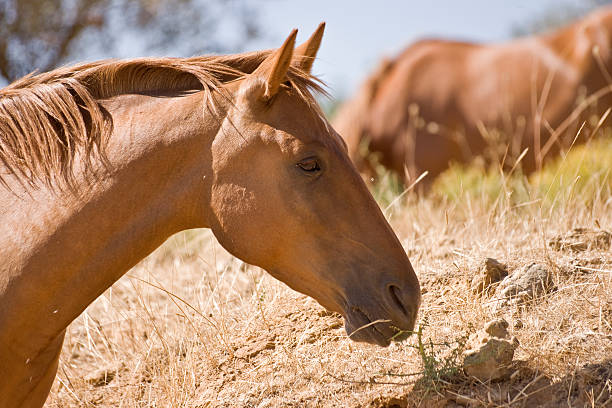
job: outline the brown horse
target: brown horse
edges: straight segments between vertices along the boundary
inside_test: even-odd
[[[279,50],[227,56],[180,59],[142,59],[100,62],[59,69],[42,75],[26,77],[0,91],[0,336],[0,407],[40,407],[53,383],[66,326],[119,277],[173,234],[183,229],[210,227],[221,244],[240,259],[263,268],[298,291],[310,295],[327,308],[342,313],[350,338],[386,346],[398,330],[411,331],[420,301],[419,282],[402,247],[350,160],[340,137],[325,120],[310,91],[322,89],[309,72],[323,33],[322,24],[308,41],[294,50],[295,29]]]
[[[608,7],[595,12],[582,20],[552,33],[521,39],[500,45],[482,45],[436,40],[421,41],[411,46],[393,60],[385,60],[365,82],[355,97],[343,106],[333,121],[334,128],[347,140],[350,156],[362,171],[368,166],[364,161],[365,146],[378,155],[381,164],[412,180],[424,172],[429,171],[428,181],[446,169],[451,161],[466,162],[478,155],[511,165],[528,149],[521,165],[528,172],[538,168],[545,157],[565,146],[574,138],[578,126],[587,113],[600,114],[612,105],[612,51],[612,8]]]

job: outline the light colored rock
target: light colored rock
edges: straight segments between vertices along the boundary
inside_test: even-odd
[[[549,240],[548,244],[552,249],[560,251],[568,250],[576,252],[583,251],[589,249],[597,249],[606,250],[610,248],[612,244],[612,235],[610,232],[603,230],[594,230],[586,228],[576,228],[565,234],[559,235]]]
[[[514,272],[501,281],[496,291],[498,299],[496,306],[498,308],[512,305],[521,304],[542,295],[542,294],[551,292],[554,288],[552,275],[547,267],[538,263],[532,263]]]
[[[485,333],[493,337],[504,338],[508,338],[509,336],[508,330],[507,330],[509,326],[508,322],[504,319],[500,318],[487,323],[484,328]]]
[[[478,295],[481,295],[485,293],[492,293],[496,290],[494,284],[500,281],[508,275],[508,273],[506,265],[501,263],[493,258],[486,258],[480,267],[479,271],[472,280],[471,284],[471,288],[474,293]]]
[[[464,352],[463,367],[466,374],[477,378],[482,381],[493,381],[505,379],[509,376],[510,372],[509,366],[512,362],[515,350],[519,343],[516,337],[511,338],[507,330],[508,326],[508,322],[503,319],[497,319],[487,323],[484,328],[473,335],[468,339],[467,346],[471,348]]]

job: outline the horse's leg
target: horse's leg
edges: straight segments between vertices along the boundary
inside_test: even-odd
[[[45,366],[40,367],[41,374],[36,385],[31,388],[20,406],[23,408],[39,408],[43,406],[47,398],[55,377],[58,367],[59,358],[61,351],[65,334],[65,329],[61,334],[56,337],[49,345],[38,357],[41,361],[45,362]],[[36,364],[35,360],[32,364]]]

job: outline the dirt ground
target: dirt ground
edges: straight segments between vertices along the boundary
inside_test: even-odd
[[[408,200],[386,210],[414,266],[422,286],[423,301],[419,316],[420,334],[386,348],[356,343],[347,338],[341,317],[327,312],[311,299],[290,290],[258,268],[246,265],[227,254],[207,231],[190,231],[177,235],[123,277],[70,326],[48,407],[551,407],[612,407],[612,251],[609,240],[593,238],[612,229],[612,199],[604,197],[588,205],[563,205],[545,209],[536,202],[519,205],[490,205],[476,202],[451,205],[409,196]],[[509,331],[519,342],[506,379],[494,382],[478,380],[463,373],[462,354],[466,338],[497,316],[509,322]],[[550,273],[551,284],[518,301],[500,302],[494,292],[476,294],[470,284],[488,257],[506,265],[509,277],[535,261]]]

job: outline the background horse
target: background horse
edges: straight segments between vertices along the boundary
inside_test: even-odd
[[[295,30],[279,50],[229,56],[182,59],[144,59],[99,62],[60,69],[18,81],[0,92],[0,260],[0,407],[42,406],[53,381],[66,326],[124,273],[173,234],[186,228],[209,227],[224,247],[244,261],[262,267],[293,288],[312,297],[331,310],[341,313],[351,339],[385,345],[401,330],[412,330],[420,300],[419,283],[403,248],[350,161],[341,138],[324,119],[310,91],[322,89],[309,73],[323,34],[322,24],[309,40],[294,51]]]
[[[503,45],[485,45],[437,40],[425,40],[412,45],[394,60],[384,60],[362,86],[355,97],[343,106],[333,121],[334,126],[347,141],[351,157],[362,171],[367,167],[363,157],[365,146],[378,155],[381,164],[412,180],[425,171],[429,172],[428,181],[445,170],[451,161],[466,162],[483,153],[487,158],[513,165],[524,150],[528,150],[522,161],[523,169],[528,172],[538,168],[545,157],[569,144],[575,136],[584,112],[601,114],[612,105],[612,51],[612,8],[608,7],[595,12],[580,21],[552,33],[520,39]]]

